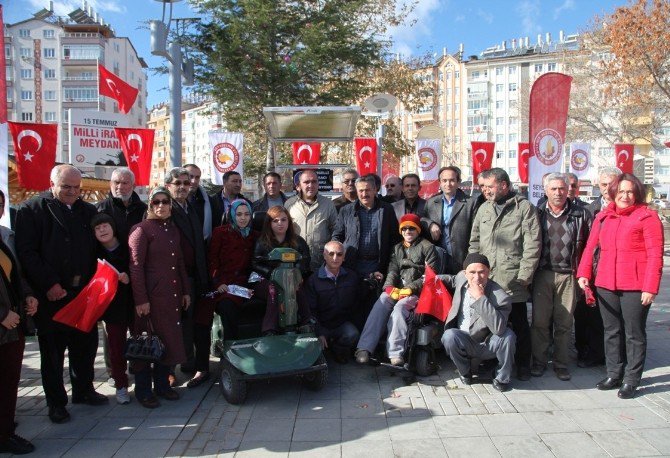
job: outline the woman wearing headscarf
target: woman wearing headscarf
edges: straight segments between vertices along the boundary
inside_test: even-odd
[[[167,400],[178,400],[180,395],[169,385],[169,377],[170,366],[184,362],[186,358],[181,327],[181,312],[190,306],[189,283],[181,251],[179,229],[171,222],[171,212],[172,200],[168,191],[162,187],[155,187],[150,194],[147,219],[132,227],[129,238],[131,283],[135,302],[136,316],[135,332],[148,331],[153,327],[153,333],[159,337],[165,346],[164,356],[160,363],[148,364],[134,363],[135,383],[135,396],[145,408],[154,408],[160,405],[154,394]],[[152,377],[154,390],[152,394]]]
[[[578,282],[582,289],[588,288],[591,281],[595,286],[597,303],[601,311],[604,327],[607,376],[596,385],[599,390],[609,390],[620,387],[617,397],[625,399],[633,398],[640,382],[646,357],[646,322],[650,307],[658,292],[662,273],[664,240],[662,224],[656,212],[648,208],[645,202],[645,188],[638,178],[631,174],[623,173],[613,180],[608,189],[611,203],[597,214],[577,272]],[[599,253],[595,277],[593,278],[594,253],[598,247]]]
[[[214,228],[208,254],[208,270],[213,285],[220,294],[216,299],[204,301],[200,304],[195,317],[196,333],[196,375],[186,384],[190,388],[196,387],[209,379],[209,350],[211,342],[211,329],[214,310],[225,318],[226,325],[224,335],[225,339],[236,339],[239,315],[246,310],[247,299],[227,293],[229,285],[247,286],[253,249],[258,233],[251,228],[252,211],[250,203],[243,199],[236,199],[231,203],[227,219],[230,223]]]

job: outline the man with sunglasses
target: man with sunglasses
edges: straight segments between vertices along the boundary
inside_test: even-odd
[[[359,331],[351,321],[357,307],[359,292],[359,280],[356,272],[342,267],[345,253],[343,244],[336,241],[330,241],[325,246],[323,252],[325,264],[309,277],[305,285],[305,295],[312,314],[317,323],[315,330],[323,348],[331,350],[336,361],[343,364],[347,362],[352,350],[359,338]]]
[[[344,171],[341,180],[343,192],[341,196],[333,200],[333,202],[338,213],[342,207],[357,200],[357,195],[355,183],[359,176],[358,172],[354,169],[348,169]]]

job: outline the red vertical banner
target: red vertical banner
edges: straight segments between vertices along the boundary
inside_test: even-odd
[[[491,168],[495,146],[495,142],[485,142],[471,141],[472,153],[473,184],[477,182],[477,178],[480,173]]]
[[[120,128],[116,127],[115,132],[118,139],[128,166],[132,170],[135,175],[135,184],[139,186],[146,186],[150,184],[150,178],[152,155],[154,136],[154,129],[126,128]]]
[[[48,189],[50,184],[50,172],[55,163],[57,144],[58,124],[41,124],[8,122],[13,141],[16,160],[19,185],[28,190],[42,191]]]
[[[292,142],[293,156],[293,164],[311,164],[315,165],[320,163],[320,150],[321,144],[318,142],[307,143],[303,142]]]
[[[614,145],[616,162],[615,165],[624,173],[633,173],[633,168],[634,144],[626,144],[618,143]]]
[[[521,183],[528,183],[528,166],[530,150],[530,143],[518,143],[518,172],[519,178]]]
[[[362,176],[372,173],[377,173],[377,140],[374,138],[354,138],[354,148],[357,171]]]

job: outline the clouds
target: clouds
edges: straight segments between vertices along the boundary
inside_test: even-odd
[[[485,23],[490,24],[493,22],[494,16],[490,11],[486,11],[480,8],[478,8],[476,13],[478,17],[484,21]]]
[[[128,10],[123,4],[122,0],[87,0],[88,4],[97,12],[100,14],[105,13],[112,13],[125,14]],[[78,0],[58,0],[54,2],[54,11],[57,16],[66,16],[71,12],[82,7],[82,1]],[[49,8],[49,0],[28,0],[28,3],[37,11],[43,8]]]
[[[444,7],[445,0],[421,0],[417,4],[402,26],[393,28],[389,31],[389,35],[393,38],[393,51],[407,56],[413,54],[412,49],[417,47],[420,44],[430,40],[433,36],[434,21],[436,16],[436,13]]]
[[[524,0],[517,4],[517,12],[520,16],[523,33],[527,35],[534,35],[542,32],[542,28],[538,21],[540,17],[540,7],[539,0]],[[573,0],[566,0],[567,3]]]
[[[558,7],[554,9],[554,11],[553,18],[556,19],[560,16],[563,11],[574,10],[576,5],[574,0],[564,0],[562,4]]]

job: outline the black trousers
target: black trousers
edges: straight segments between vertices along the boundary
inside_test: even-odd
[[[0,345],[0,374],[0,442],[5,441],[13,434],[15,429],[14,420],[17,401],[17,391],[20,380],[20,376],[25,344],[25,340],[21,330],[19,330],[20,335],[18,340]]]
[[[530,329],[527,314],[527,302],[514,302],[512,305],[512,310],[509,316],[509,320],[516,335],[516,342],[515,361],[517,368],[523,367],[530,368],[532,350],[531,346]]]
[[[604,329],[600,309],[596,303],[593,307],[587,305],[582,294],[576,302],[574,315],[575,345],[580,360],[601,361],[604,359]]]
[[[638,386],[640,382],[646,357],[647,338],[646,333],[646,322],[650,307],[641,305],[641,291],[611,291],[604,288],[596,288],[596,293],[601,311],[604,326],[606,367],[608,377],[619,379],[628,384]]]
[[[60,329],[38,335],[39,349],[40,350],[42,383],[47,404],[56,407],[63,407],[69,403],[63,380],[64,358],[65,349],[68,349],[69,370],[73,396],[83,395],[93,390],[94,370],[94,362],[98,346],[98,329],[96,325],[91,332],[86,333],[73,329]]]

